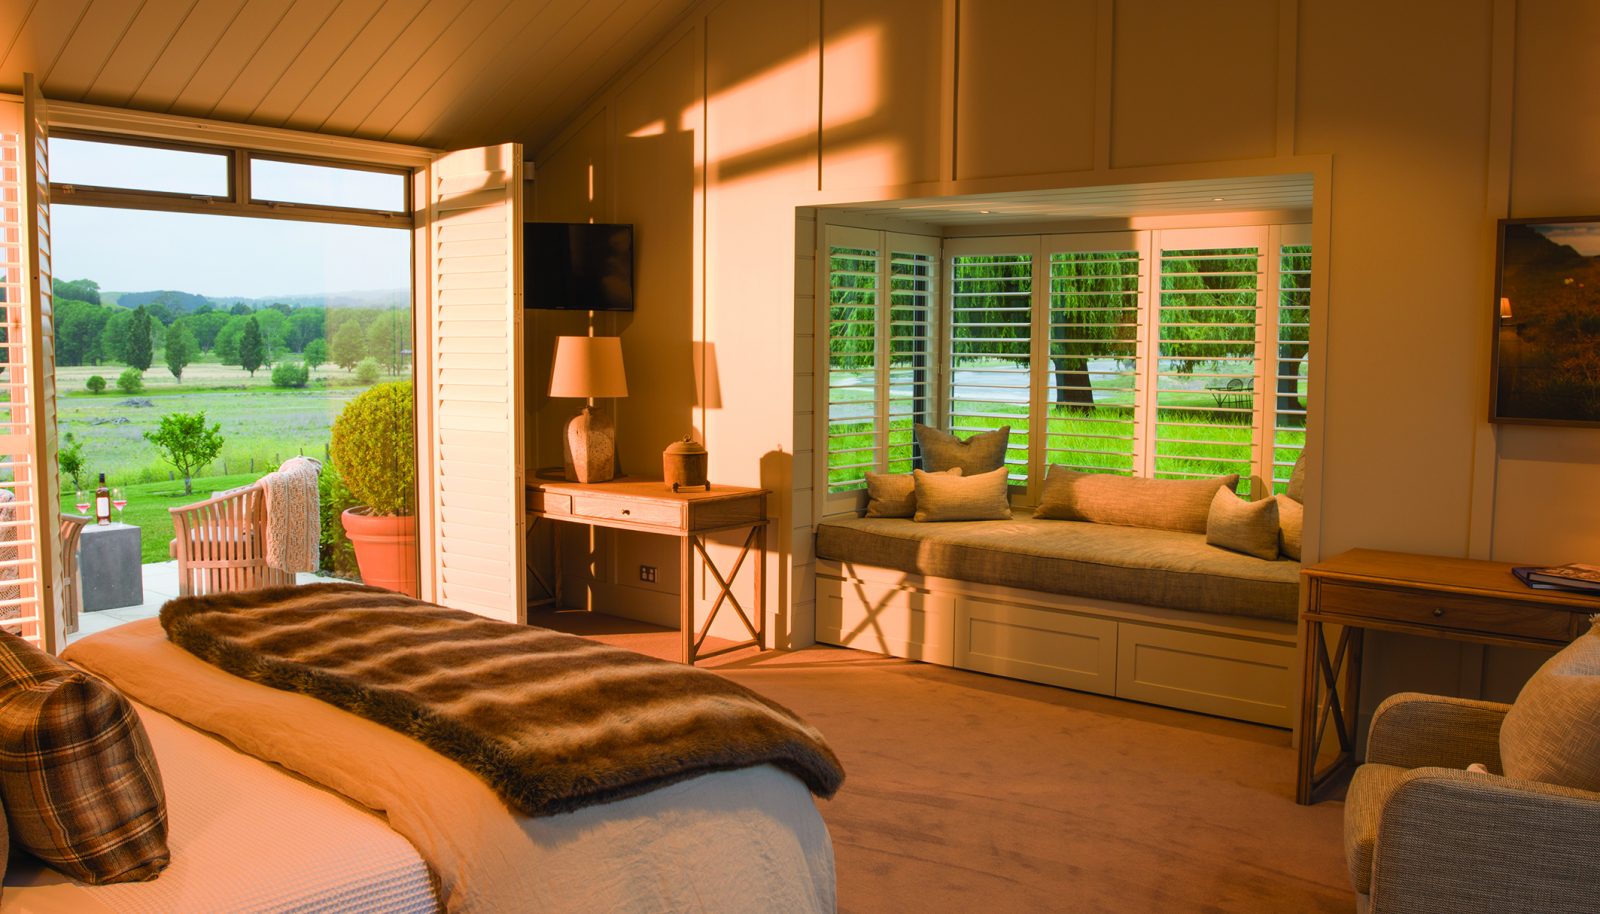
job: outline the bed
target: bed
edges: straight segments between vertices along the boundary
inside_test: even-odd
[[[169,642],[157,619],[136,621],[80,640],[63,657],[112,683],[136,705],[157,756],[168,795],[172,865],[154,882],[90,887],[43,869],[14,863],[0,898],[0,914],[16,912],[385,911],[584,911],[825,912],[835,910],[832,846],[810,791],[795,777],[770,765],[704,774],[637,796],[557,815],[533,817],[515,813],[476,775],[412,738],[305,695],[273,689],[229,674]]]

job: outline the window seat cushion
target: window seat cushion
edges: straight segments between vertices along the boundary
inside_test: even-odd
[[[1204,534],[1069,521],[1018,517],[1004,520],[920,524],[897,518],[832,518],[818,525],[816,549],[818,557],[953,579],[1152,606],[1293,622],[1298,610],[1299,563],[1283,559],[1266,560],[1207,545]]]

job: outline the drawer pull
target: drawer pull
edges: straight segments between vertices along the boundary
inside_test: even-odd
[[[625,516],[631,514],[631,510],[626,508],[622,508],[620,513]]]
[[[1432,614],[1435,617],[1442,617],[1445,611],[1442,607],[1437,607],[1433,609]]]

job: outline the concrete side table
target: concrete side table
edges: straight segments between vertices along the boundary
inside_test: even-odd
[[[84,528],[80,543],[79,571],[82,584],[82,609],[92,611],[139,605],[143,604],[141,529],[136,526],[117,523],[101,526],[92,523]]]

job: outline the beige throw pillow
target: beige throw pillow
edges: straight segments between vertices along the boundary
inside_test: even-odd
[[[868,472],[866,476],[868,496],[868,503],[865,516],[885,518],[911,518],[915,513],[916,504],[914,478],[912,474],[884,474]],[[956,467],[946,472],[950,475],[962,476],[962,468]]]
[[[1218,489],[1212,501],[1206,527],[1206,542],[1211,545],[1273,561],[1279,556],[1279,511],[1276,499],[1263,499],[1255,502],[1245,501],[1227,489]]]
[[[1589,791],[1600,791],[1600,626],[1596,626],[1545,662],[1524,686],[1504,720],[1499,734],[1503,769],[1506,777],[1536,781]]]
[[[921,451],[923,468],[929,472],[943,472],[958,466],[968,476],[992,471],[1003,467],[1009,440],[1010,426],[1003,426],[993,431],[975,434],[964,441],[952,434],[921,424],[915,424],[915,434]]]
[[[930,522],[1011,519],[1011,512],[1008,499],[1008,469],[1003,467],[986,473],[964,476],[942,473],[928,473],[921,470],[914,471],[916,509],[914,517],[915,522]]]
[[[1284,556],[1299,562],[1302,557],[1302,541],[1304,508],[1302,504],[1284,494],[1273,496],[1278,506],[1279,532],[1279,548]]]
[[[1237,474],[1197,480],[1158,479],[1077,472],[1058,465],[1051,465],[1034,517],[1205,533],[1212,500],[1219,488],[1233,494],[1239,480]]]
[[[1304,492],[1306,472],[1306,455],[1302,449],[1292,469],[1290,478],[1287,484],[1285,494],[1290,498],[1299,503],[1304,504]]]

